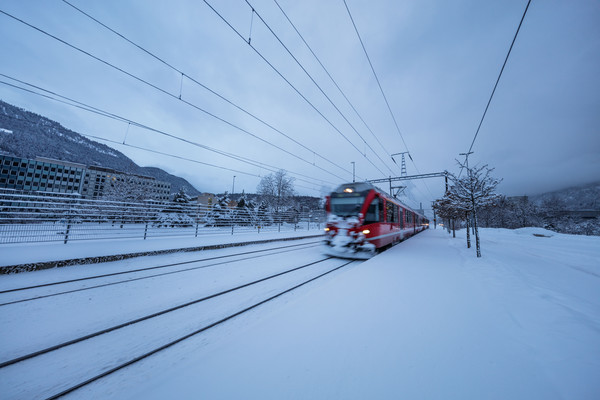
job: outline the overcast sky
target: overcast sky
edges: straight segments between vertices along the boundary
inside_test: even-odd
[[[201,191],[216,192],[231,191],[235,174],[235,191],[255,192],[261,176],[282,168],[295,178],[298,193],[317,196],[345,181],[352,181],[352,161],[355,165],[357,180],[383,178],[402,172],[389,155],[409,150],[414,162],[407,159],[407,174],[458,171],[455,159],[468,150],[528,1],[524,0],[483,1],[479,0],[346,0],[399,127],[399,132],[385,103],[342,0],[206,0],[232,27],[228,26],[203,0],[148,1],[144,0],[69,0],[72,4],[173,66],[165,65],[61,0],[2,0],[0,9],[123,70],[113,68],[5,15],[0,13],[0,73],[26,82],[186,140],[185,142],[47,99],[0,84],[0,99],[51,118],[75,131],[214,165],[210,166],[110,143],[142,166],[156,166],[183,177]],[[469,164],[489,164],[503,181],[499,190],[506,195],[529,195],[600,180],[600,2],[596,0],[533,0],[472,151]],[[409,205],[427,204],[443,194],[443,178],[415,182],[406,200]],[[347,102],[286,19],[278,3],[353,105]],[[329,101],[268,29],[272,30],[325,93]],[[249,164],[200,147],[195,143],[250,160]],[[206,87],[270,125],[264,124],[208,91]],[[2,76],[0,81],[16,83]]]

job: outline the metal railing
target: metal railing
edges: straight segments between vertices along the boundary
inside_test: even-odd
[[[262,207],[231,207],[219,205],[208,206],[203,204],[147,201],[143,202],[130,202],[83,199],[78,195],[38,192],[24,192],[7,189],[0,189],[0,244],[34,242],[54,242],[61,241],[65,243],[75,240],[89,240],[184,236],[194,236],[251,232],[303,230],[308,231],[321,230],[326,216],[323,210],[309,210],[305,207],[301,210],[290,209],[278,212]]]

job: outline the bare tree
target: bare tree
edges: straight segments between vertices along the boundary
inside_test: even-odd
[[[466,171],[466,175],[461,178],[449,173],[449,177],[453,184],[447,194],[450,201],[454,203],[455,209],[467,212],[471,215],[475,233],[476,247],[477,258],[481,256],[480,242],[477,219],[477,212],[479,208],[489,205],[497,201],[499,196],[495,192],[496,187],[501,181],[501,179],[495,179],[490,175],[493,170],[486,165],[470,168],[458,162],[461,167]]]
[[[288,176],[286,170],[280,170],[272,174],[266,176],[262,178],[257,188],[257,192],[278,212],[288,199],[294,196],[295,192],[293,182],[294,184],[295,178]]]
[[[433,208],[435,209],[437,214],[441,219],[445,221],[446,228],[449,233],[451,229],[454,237],[455,237],[455,221],[461,217],[462,215],[456,207],[455,202],[450,198],[450,194],[448,191],[443,198],[435,200],[433,204]]]

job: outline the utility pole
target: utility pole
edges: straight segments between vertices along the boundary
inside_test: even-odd
[[[355,163],[354,161],[350,163],[353,165],[353,184],[355,181]]]
[[[232,191],[232,195],[234,194],[235,184],[235,180],[236,176],[234,174],[233,178]]]
[[[461,155],[465,156],[466,161],[466,165],[467,169],[469,169],[468,160],[468,156],[471,154],[473,154],[473,151],[471,151],[467,153],[459,153],[459,155]]]

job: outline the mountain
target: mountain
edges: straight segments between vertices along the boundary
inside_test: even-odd
[[[572,211],[579,210],[600,210],[600,182],[564,189],[529,197],[531,201],[538,206],[550,202],[556,202],[560,204],[563,209]]]
[[[20,157],[34,159],[39,156],[89,165],[102,166],[129,173],[153,177],[171,184],[171,193],[176,193],[183,187],[189,196],[199,195],[199,191],[184,179],[168,173],[161,169],[153,167],[141,167],[122,153],[106,145],[91,140],[66,128],[54,121],[37,114],[24,110],[0,100],[0,152]]]

